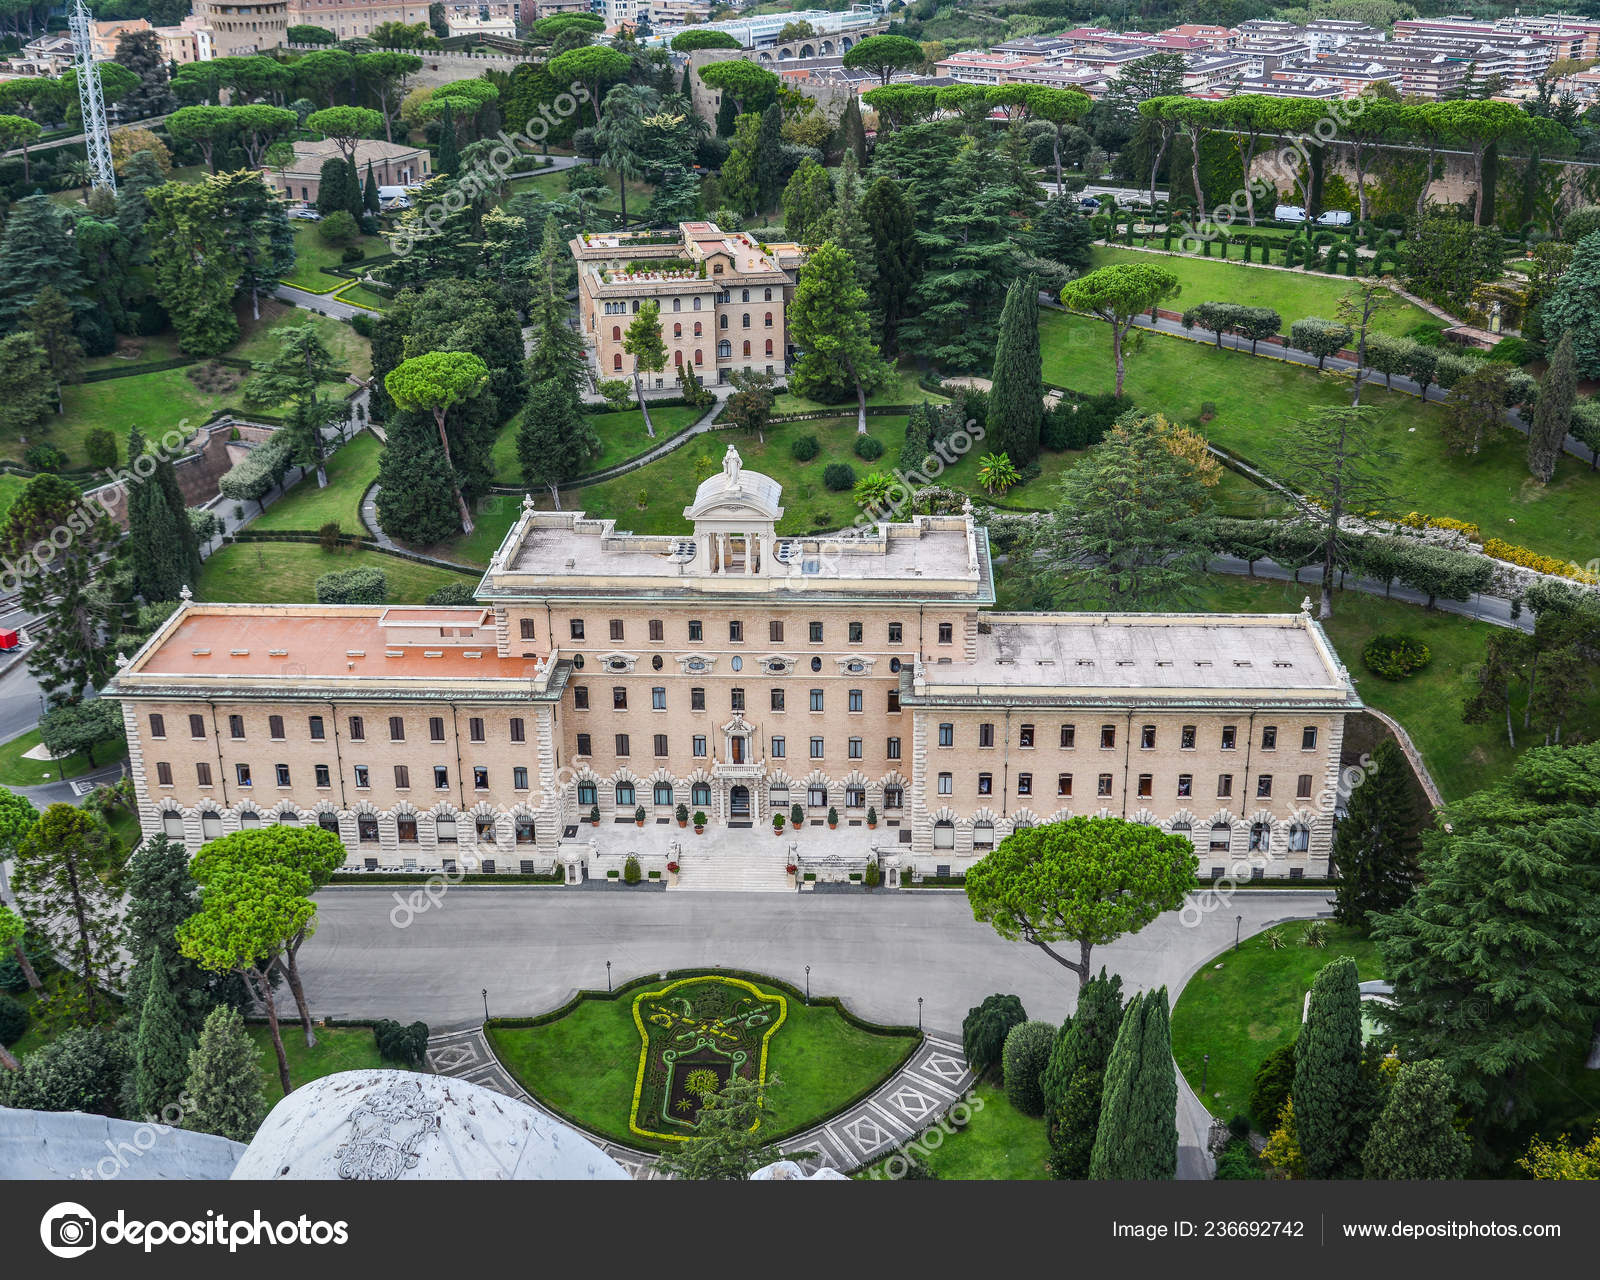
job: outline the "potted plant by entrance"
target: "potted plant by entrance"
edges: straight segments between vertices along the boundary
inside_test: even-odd
[[[776,836],[781,836],[783,832],[785,821],[784,815],[780,813],[774,813],[772,816],[773,829]]]
[[[706,824],[706,816],[703,812],[697,810],[693,815],[693,824],[696,835],[702,835]]]
[[[838,821],[837,809],[830,806],[827,816],[827,820],[830,830],[836,828]]]
[[[682,828],[687,826],[689,814],[685,804],[679,803],[676,807],[675,814],[678,825]]]
[[[790,817],[790,826],[799,831],[805,820],[804,810],[800,804],[796,803],[791,806]]]
[[[867,825],[869,829],[875,829],[877,822],[877,817],[875,807],[869,807],[866,816]]]
[[[679,864],[675,861],[669,861],[666,865],[666,870],[669,876],[669,883],[675,885],[678,881]]]
[[[646,816],[645,808],[641,805],[636,807],[635,814],[634,814],[636,825],[640,828],[644,827]]]
[[[793,877],[798,871],[798,865],[791,863],[786,866],[786,873]]]
[[[592,825],[597,827],[600,823],[600,811],[597,804],[592,806],[589,815],[589,821]]]

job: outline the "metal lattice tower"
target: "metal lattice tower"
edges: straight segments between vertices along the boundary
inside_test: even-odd
[[[76,0],[69,14],[69,30],[72,38],[81,112],[89,162],[94,172],[92,187],[115,191],[116,183],[110,144],[110,133],[106,117],[98,66],[92,58],[91,15],[83,0]]]

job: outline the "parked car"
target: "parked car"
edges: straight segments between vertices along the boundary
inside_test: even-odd
[[[1086,212],[1098,212],[1101,208],[1101,202],[1099,198],[1094,196],[1085,195],[1080,197],[1078,204],[1080,209]]]
[[[323,217],[315,208],[305,205],[301,205],[290,210],[288,216],[294,219],[309,221],[320,221]]]
[[[1352,212],[1345,210],[1329,210],[1320,215],[1317,221],[1318,225],[1324,227],[1341,227],[1351,225],[1353,218]]]

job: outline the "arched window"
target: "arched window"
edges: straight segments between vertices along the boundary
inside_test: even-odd
[[[742,289],[741,301],[748,303],[750,300],[750,293],[749,289]]]
[[[742,327],[748,329],[750,326],[750,313],[745,313],[742,317]]]
[[[632,808],[635,804],[635,789],[632,783],[620,782],[615,785],[615,801],[618,806]]]
[[[719,328],[725,331],[728,327],[728,316],[724,314],[719,317]]]
[[[731,343],[725,339],[718,342],[718,359],[731,358],[732,350]]]
[[[994,845],[994,827],[992,822],[984,821],[974,822],[973,831],[973,849],[992,849]]]
[[[597,802],[597,786],[591,782],[578,783],[577,792],[577,800],[579,805],[583,807],[593,807]]]
[[[622,336],[620,326],[614,325],[612,328],[612,341],[620,341]]]
[[[767,339],[765,343],[765,355],[770,358],[774,353],[774,345],[772,339]]]
[[[764,290],[764,301],[770,302],[772,299],[772,289],[769,287]]]
[[[701,310],[702,304],[702,299],[698,296],[693,299],[692,305],[692,309],[696,311]]]
[[[789,788],[784,784],[772,784],[769,793],[769,802],[774,810],[787,809],[789,802]]]
[[[933,844],[935,849],[952,849],[954,845],[954,825],[949,819],[943,819],[935,823],[933,834]]]
[[[743,343],[743,349],[742,354],[744,359],[749,359],[751,355],[751,344],[748,340]]]
[[[1232,828],[1230,824],[1225,822],[1219,822],[1212,825],[1209,840],[1209,850],[1215,852],[1226,852],[1230,849],[1232,834]]]
[[[219,838],[222,834],[222,822],[219,812],[207,808],[200,813],[202,838],[208,840]]]
[[[693,325],[693,336],[698,337],[702,336],[703,330],[702,322],[696,321]]]
[[[683,352],[680,350],[674,350],[674,362],[676,366],[681,366],[683,362]]]
[[[671,784],[666,782],[657,782],[653,789],[653,804],[660,806],[670,806],[673,802],[673,788]]]
[[[1269,850],[1271,833],[1269,823],[1259,822],[1252,825],[1250,837],[1250,852],[1265,852]]]
[[[1294,853],[1307,852],[1309,847],[1309,827],[1301,823],[1293,823],[1289,829],[1288,851]]]
[[[703,357],[701,348],[696,348],[694,352],[694,364],[699,365],[703,364]]]
[[[807,802],[810,807],[820,808],[828,806],[828,794],[826,786],[815,785],[808,787],[808,795]]]
[[[622,357],[620,353],[615,353],[613,360],[613,367],[615,371],[622,371]]]
[[[883,794],[884,806],[886,810],[893,809],[898,810],[903,808],[903,789],[898,786],[886,786]]]
[[[681,323],[675,323],[673,327],[673,335],[674,339],[680,339],[682,336],[682,327]]]
[[[773,315],[770,311],[765,313],[764,322],[764,327],[770,328],[773,327]]]
[[[163,834],[169,838],[182,842],[184,838],[184,825],[181,813],[166,810],[163,814]]]
[[[674,297],[672,301],[672,309],[675,313],[681,311],[681,298]]]
[[[699,809],[710,805],[711,795],[709,784],[702,782],[692,784],[691,793],[691,803]]]

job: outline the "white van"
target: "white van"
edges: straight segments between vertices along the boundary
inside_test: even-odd
[[[1319,226],[1326,227],[1341,227],[1351,225],[1353,218],[1351,211],[1341,210],[1330,210],[1323,213],[1317,220]]]
[[[407,192],[407,188],[399,185],[380,185],[378,189],[380,208],[386,211],[405,209],[411,207],[411,202]]]
[[[1299,206],[1281,204],[1276,206],[1274,213],[1275,220],[1282,222],[1289,222],[1302,223],[1306,221],[1306,212],[1304,208]]]

